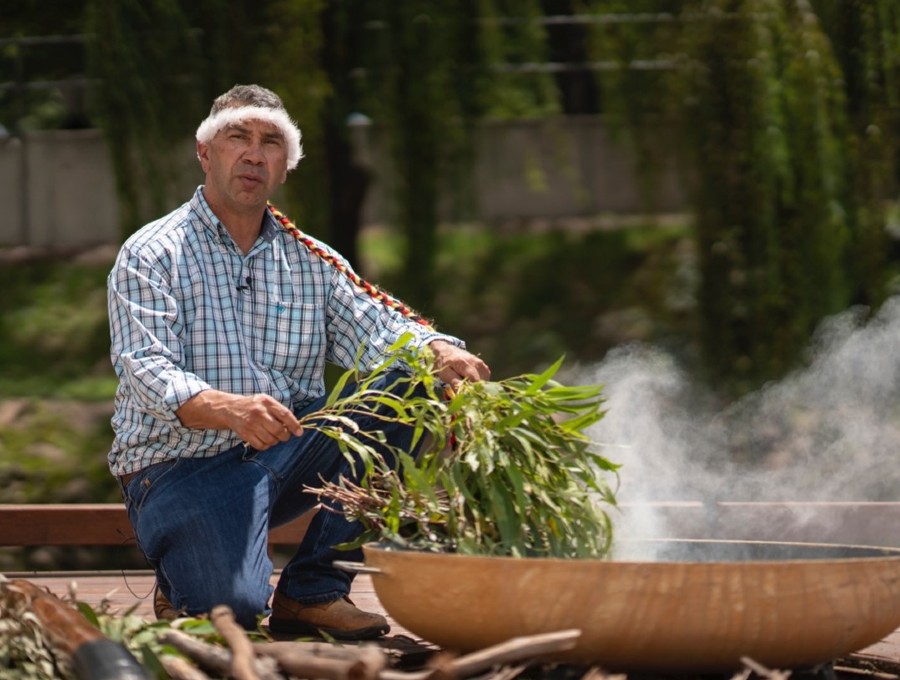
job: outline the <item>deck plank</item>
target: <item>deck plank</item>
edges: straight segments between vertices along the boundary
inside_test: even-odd
[[[135,545],[135,538],[124,505],[120,503],[83,503],[79,504],[0,504],[0,546],[66,546]],[[309,512],[289,523],[272,529],[269,534],[269,545],[298,545],[303,536],[313,514]]]

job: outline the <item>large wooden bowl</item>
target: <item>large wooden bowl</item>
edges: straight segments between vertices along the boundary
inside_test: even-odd
[[[390,550],[374,545],[364,546],[366,566],[374,568],[372,579],[377,596],[388,613],[404,628],[443,648],[468,652],[518,636],[569,629],[582,630],[578,645],[557,660],[582,664],[596,664],[612,671],[674,671],[719,672],[740,668],[743,655],[775,669],[802,668],[839,658],[879,641],[900,626],[900,550],[849,546],[712,541],[663,540],[620,542],[618,554],[607,561],[469,556]]]

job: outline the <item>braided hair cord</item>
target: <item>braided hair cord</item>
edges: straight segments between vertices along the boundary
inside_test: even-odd
[[[359,276],[345,265],[343,261],[321,247],[313,240],[307,236],[283,213],[269,203],[267,207],[274,218],[280,225],[311,253],[319,258],[334,268],[373,299],[386,307],[399,313],[403,316],[429,329],[434,330],[430,322],[399,300]]]

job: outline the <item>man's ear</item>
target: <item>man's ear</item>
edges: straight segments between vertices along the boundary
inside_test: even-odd
[[[198,141],[196,144],[197,157],[204,173],[207,173],[209,169],[208,145]]]

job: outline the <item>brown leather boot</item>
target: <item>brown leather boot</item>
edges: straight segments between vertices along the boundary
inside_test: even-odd
[[[275,633],[300,635],[323,635],[340,640],[360,640],[376,638],[389,633],[390,627],[385,617],[378,614],[363,611],[356,607],[347,596],[333,601],[314,605],[305,605],[291,599],[276,591],[272,602],[272,614],[269,620],[269,629]]]
[[[178,618],[179,613],[161,591],[157,585],[154,591],[154,610],[157,620],[171,621]]]

